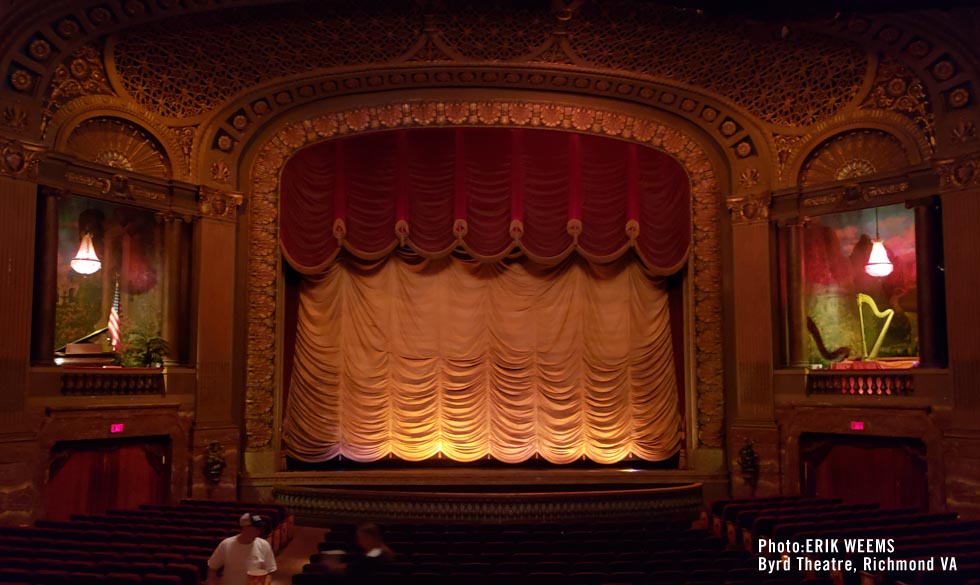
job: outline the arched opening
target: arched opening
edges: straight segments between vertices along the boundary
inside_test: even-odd
[[[682,270],[690,241],[690,181],[682,166],[660,151],[606,138],[545,130],[445,128],[373,133],[327,141],[298,152],[283,169],[280,244],[292,268],[306,275],[287,291],[285,348],[293,363],[286,365],[284,440],[286,454],[301,463],[349,459],[371,463],[387,457],[414,462],[444,457],[459,461],[491,460],[514,464],[536,459],[565,464],[586,459],[607,465],[624,459],[659,462],[673,457],[679,449],[683,397],[676,364],[683,361],[683,337],[672,324],[681,321],[678,280],[664,278]]]

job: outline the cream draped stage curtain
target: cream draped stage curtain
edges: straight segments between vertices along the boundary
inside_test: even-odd
[[[584,457],[600,463],[614,463],[630,455],[646,460],[663,460],[678,451],[681,425],[674,371],[666,284],[646,273],[642,264],[627,255],[607,265],[591,264],[574,253],[556,266],[543,267],[524,258],[487,264],[455,256],[428,259],[399,252],[373,262],[342,254],[322,275],[306,277],[300,285],[294,365],[284,419],[283,436],[287,455],[310,463],[340,456],[365,463],[392,455],[413,462],[441,455],[460,462],[489,457],[515,464],[537,455],[552,463],[565,464]]]

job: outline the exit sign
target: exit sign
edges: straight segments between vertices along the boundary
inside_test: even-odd
[[[122,423],[113,423],[115,424],[110,424],[110,433],[122,433],[124,430],[124,424]]]

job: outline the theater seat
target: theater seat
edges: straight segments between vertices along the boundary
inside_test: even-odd
[[[150,573],[144,575],[142,581],[142,585],[182,585],[181,577],[174,575]]]
[[[141,585],[141,579],[140,575],[131,573],[121,573],[113,572],[107,574],[105,579],[106,585]]]
[[[105,579],[104,575],[97,573],[78,572],[78,573],[69,573],[69,585],[105,585]]]
[[[35,570],[32,582],[38,585],[68,585],[68,573],[64,571],[52,570]]]

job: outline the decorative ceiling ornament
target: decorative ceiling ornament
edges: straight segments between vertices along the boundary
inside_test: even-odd
[[[42,130],[55,112],[70,101],[81,96],[92,95],[115,95],[107,81],[107,76],[102,61],[100,46],[92,45],[87,45],[80,48],[68,59],[56,67],[48,90],[43,113]]]
[[[81,159],[119,169],[162,178],[171,178],[170,164],[160,144],[148,133],[131,122],[115,118],[92,118],[79,125],[70,135],[66,144],[66,151]]]
[[[804,186],[854,179],[881,172],[897,170],[908,166],[909,158],[905,149],[895,137],[882,131],[872,130],[858,130],[840,134],[825,142],[811,153],[800,172],[799,183]]]
[[[862,103],[861,108],[895,111],[911,119],[923,132],[927,137],[930,145],[935,146],[934,129],[934,116],[927,92],[922,81],[912,71],[893,58],[883,58],[879,64],[873,89]]]
[[[662,7],[641,10],[622,2],[585,3],[570,21],[560,21],[549,11],[528,9],[455,11],[423,17],[416,3],[393,4],[380,13],[361,14],[353,1],[276,6],[272,16],[268,7],[241,8],[233,14],[201,14],[127,30],[112,42],[114,73],[124,91],[145,108],[167,118],[192,118],[216,109],[240,93],[277,79],[345,67],[413,62],[444,63],[541,63],[582,66],[680,83],[707,90],[735,103],[765,121],[780,126],[807,126],[830,117],[857,98],[870,61],[860,46],[800,29],[788,41],[746,35],[741,22],[700,18]],[[415,69],[395,75],[344,81],[363,87],[387,81],[399,85],[438,81],[441,74]],[[467,71],[459,82],[505,83],[518,73],[478,74]],[[678,108],[695,113],[698,103],[680,98]],[[635,88],[627,82],[612,89],[618,94],[629,95]],[[694,52],[685,49],[693,44],[700,49]],[[222,76],[208,75],[220,69]]]
[[[233,12],[217,11],[132,29],[121,35],[113,44],[114,67],[123,88],[135,101],[163,117],[182,118],[197,116],[212,110],[234,95],[272,79],[320,70],[360,64],[389,63],[408,53],[423,35],[422,17],[415,2],[369,10],[355,0],[339,0],[335,2],[292,3],[266,7],[240,7]]]

